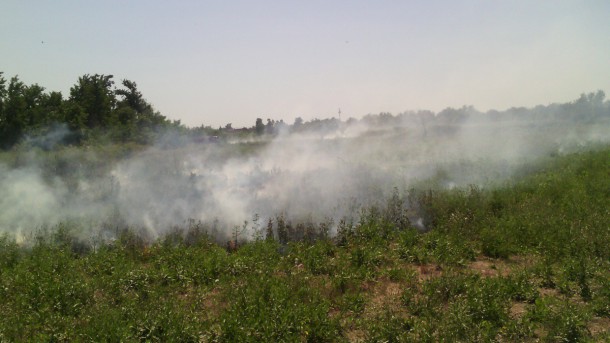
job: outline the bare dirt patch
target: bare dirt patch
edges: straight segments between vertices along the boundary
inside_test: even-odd
[[[213,288],[213,289],[206,293],[203,297],[203,301],[202,301],[205,312],[210,316],[215,315],[219,313],[227,307],[227,304],[222,301],[221,291],[217,288]]]
[[[588,329],[593,336],[598,336],[598,335],[610,333],[610,318],[600,317],[596,317],[592,319],[591,319],[588,324]]]
[[[399,313],[405,309],[401,305],[400,298],[405,287],[405,286],[400,283],[382,279],[373,286],[370,290],[371,296],[365,308],[364,315],[366,317],[373,317],[382,313],[387,310],[392,310],[392,312]]]
[[[364,342],[366,337],[366,335],[364,331],[359,329],[355,329],[346,332],[346,337],[349,343],[350,342]]]
[[[441,276],[443,268],[439,265],[433,264],[421,264],[423,265],[419,265],[415,266],[415,270],[417,274],[419,282],[424,281]]]
[[[542,297],[557,297],[561,295],[557,289],[547,288],[541,288],[540,287],[539,292]]]
[[[509,311],[512,318],[520,318],[524,316],[527,312],[527,304],[519,302],[514,302],[516,303],[513,303]]]
[[[479,273],[482,277],[490,277],[507,276],[511,273],[511,268],[505,261],[497,260],[481,257],[476,260],[468,265],[468,268]]]

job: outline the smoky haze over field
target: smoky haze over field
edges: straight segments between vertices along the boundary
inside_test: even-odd
[[[90,152],[83,148],[62,148],[48,152],[22,151],[9,162],[0,163],[0,233],[10,233],[22,238],[41,228],[54,226],[60,223],[77,223],[84,237],[101,234],[111,237],[116,228],[127,227],[140,230],[153,239],[179,227],[186,228],[189,223],[200,221],[222,240],[230,237],[231,230],[247,221],[249,230],[241,237],[252,236],[254,229],[266,227],[269,218],[276,219],[279,215],[291,222],[329,223],[332,230],[341,219],[356,222],[361,208],[383,204],[397,191],[404,198],[412,187],[458,187],[472,185],[491,188],[523,171],[523,165],[542,157],[546,158],[610,142],[610,103],[597,93],[567,104],[481,113],[471,108],[449,109],[436,114],[424,111],[408,112],[395,116],[384,114],[368,116],[360,120],[324,120],[286,129],[278,134],[235,138],[231,141],[201,140],[197,142],[174,136],[166,137],[157,145],[107,164],[104,152]],[[404,202],[412,225],[421,225],[417,205]]]

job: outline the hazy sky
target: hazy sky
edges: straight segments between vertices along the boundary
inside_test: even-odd
[[[27,84],[37,83],[49,90],[61,91],[66,96],[78,77],[85,74],[113,74],[117,83],[124,78],[136,81],[145,98],[163,114],[191,126],[213,125],[253,126],[257,117],[285,120],[290,123],[298,116],[308,119],[336,116],[340,107],[343,119],[383,111],[397,113],[411,109],[440,109],[470,105],[483,110],[571,101],[582,93],[598,90],[610,91],[610,1],[397,1],[317,1],[269,1],[119,1],[51,0],[45,1],[1,0],[0,5],[0,70],[8,77],[17,75]]]

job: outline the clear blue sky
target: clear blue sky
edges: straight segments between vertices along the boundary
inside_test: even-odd
[[[37,83],[49,90],[63,91],[64,97],[82,74],[113,74],[117,82],[124,78],[136,81],[144,96],[163,114],[191,126],[213,125],[253,126],[256,117],[282,119],[291,123],[297,115],[307,119],[336,116],[339,107],[346,118],[384,111],[395,113],[410,109],[438,109],[471,105],[483,110],[571,101],[582,93],[601,89],[610,93],[610,1],[397,1],[335,1],[329,0],[289,1],[114,1],[65,0],[45,1],[1,0],[0,5],[0,69],[7,78],[17,74],[26,84]]]

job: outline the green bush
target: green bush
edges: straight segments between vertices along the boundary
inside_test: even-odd
[[[316,292],[305,285],[278,278],[254,277],[249,277],[239,286],[230,292],[227,299],[229,307],[220,317],[220,333],[218,338],[222,341],[249,341],[253,342],[268,341],[310,341],[314,342],[331,341],[339,334],[340,330],[337,322],[327,316],[329,305]]]
[[[305,232],[315,224],[289,226],[296,241],[270,239],[241,242],[235,250],[211,242],[213,230],[193,221],[156,241],[136,229],[121,227],[112,230],[117,240],[106,241],[83,236],[84,223],[64,222],[53,227],[42,227],[19,243],[5,234],[0,239],[0,341],[345,341],[349,340],[434,342],[441,341],[603,341],[609,335],[589,332],[594,316],[610,318],[610,242],[607,172],[610,166],[610,155],[607,150],[552,158],[546,168],[530,168],[526,176],[498,187],[437,190],[409,194],[408,204],[420,198],[416,211],[424,217],[429,230],[421,233],[405,224],[404,200],[395,191],[385,205],[363,211],[360,220],[338,222],[339,237],[314,239]],[[489,273],[473,270],[472,261],[489,262],[500,267]],[[47,165],[61,168],[66,175],[76,172],[58,156],[57,161],[49,160]]]

